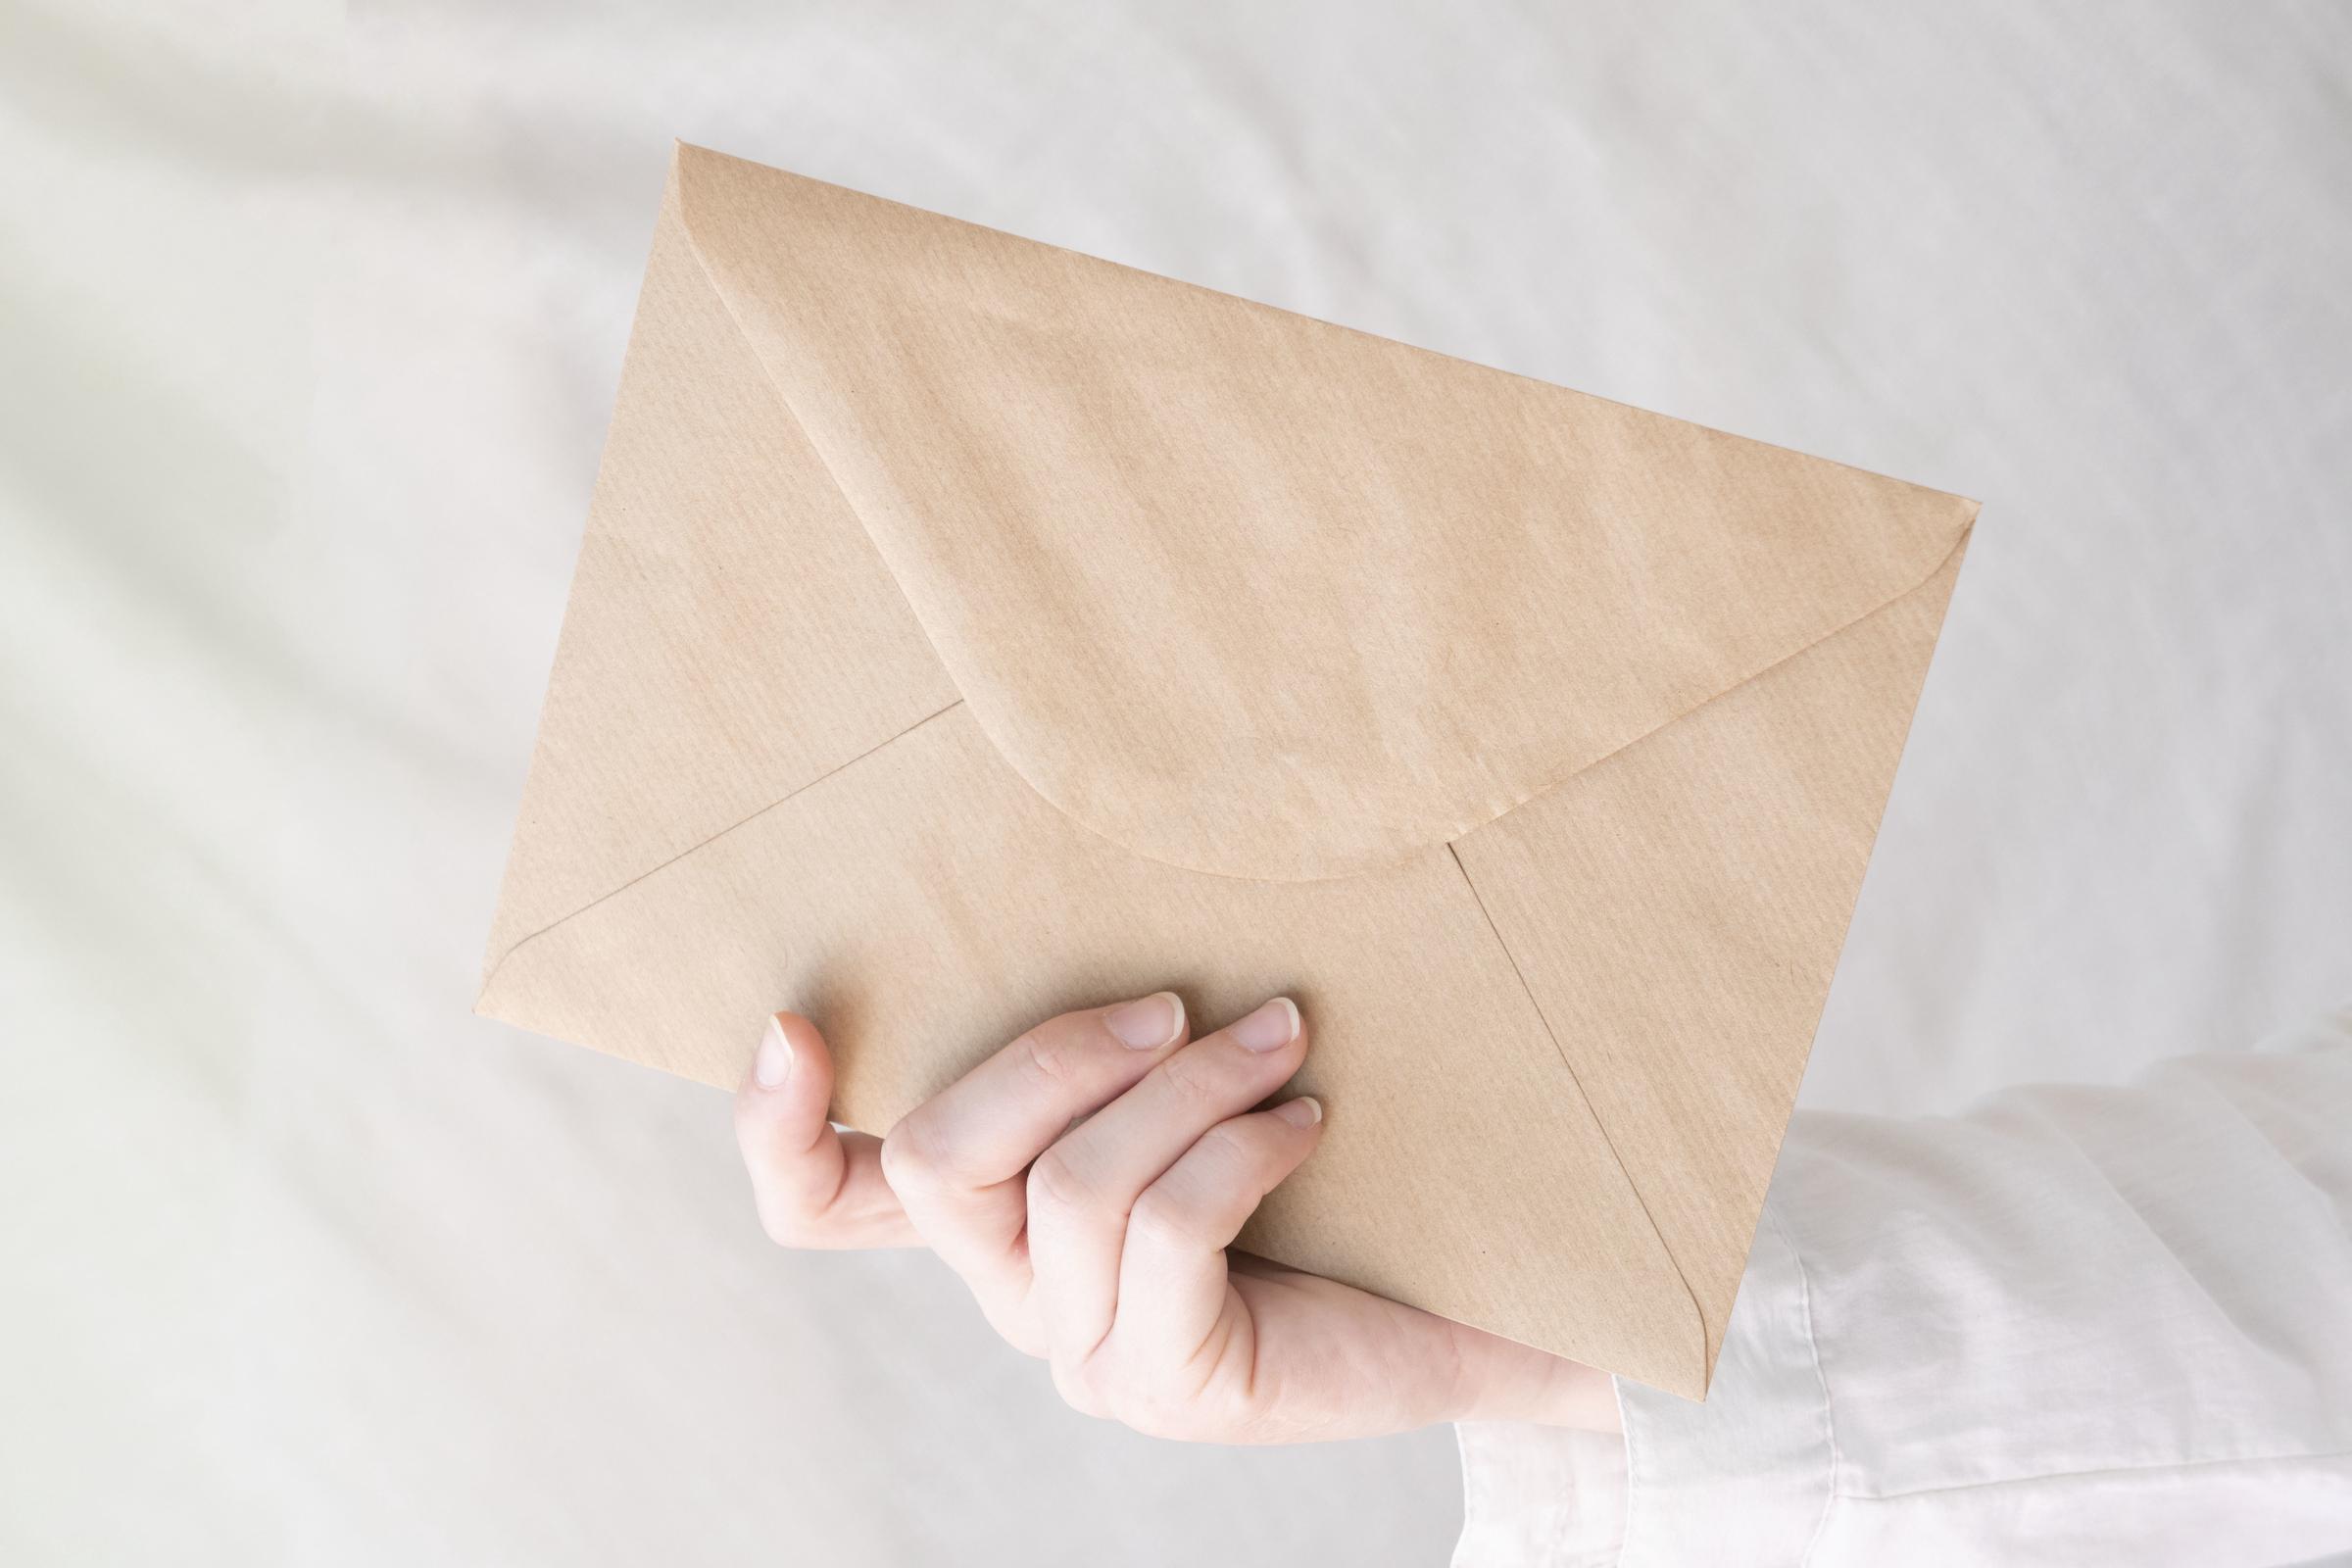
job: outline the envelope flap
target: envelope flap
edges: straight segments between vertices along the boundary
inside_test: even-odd
[[[656,228],[486,957],[489,972],[522,944],[958,700],[896,583],[772,389],[679,223],[674,180]]]
[[[697,149],[679,150],[683,217],[715,284],[892,571],[983,729],[1032,787],[1082,823],[1139,853],[1191,869],[1280,880],[1345,875],[1467,832],[1894,599],[1932,575],[1966,532],[1974,503]]]

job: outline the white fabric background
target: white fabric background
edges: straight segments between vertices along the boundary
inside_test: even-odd
[[[1921,1110],[2019,1077],[2116,1078],[2147,1058],[2243,1041],[2352,994],[2352,11],[2338,5],[454,5],[363,0],[326,10],[13,0],[0,11],[0,1556],[12,1561],[1273,1563],[1440,1561],[1460,1516],[1446,1434],[1270,1454],[1163,1446],[1062,1412],[1038,1370],[997,1347],[929,1258],[779,1255],[756,1237],[717,1096],[467,1017],[480,948],[672,135],[1985,500],[1804,1092],[1815,1105]]]

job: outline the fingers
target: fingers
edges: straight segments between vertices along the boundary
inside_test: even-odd
[[[878,1141],[864,1134],[839,1134],[828,1120],[834,1079],[829,1053],[816,1027],[795,1013],[775,1014],[738,1093],[734,1122],[763,1228],[781,1245],[804,1248],[872,1248],[918,1245],[920,1240],[881,1173]]]
[[[1025,1177],[1029,1165],[1078,1118],[1091,1114],[1128,1090],[1181,1045],[1189,1033],[1182,1002],[1171,993],[1159,993],[1128,1004],[1060,1015],[1029,1031],[903,1119],[884,1141],[881,1157],[890,1184],[917,1232],[968,1282],[995,1326],[1025,1348],[1038,1349],[1035,1334],[1024,1325],[1031,1276],[1025,1239]]]
[[[1174,1052],[1131,1089],[1037,1157],[1027,1182],[1028,1241],[1039,1319],[1056,1362],[1084,1359],[1109,1333],[1121,1302],[1121,1252],[1132,1233],[1131,1217],[1154,1184],[1174,1180],[1189,1197],[1203,1181],[1251,1173],[1228,1168],[1246,1153],[1254,1159],[1280,1132],[1298,1137],[1286,1123],[1240,1116],[1293,1076],[1307,1050],[1298,1010],[1288,998],[1277,998],[1229,1027]],[[1252,1190],[1233,1224],[1236,1230],[1263,1192]],[[1187,1160],[1194,1162],[1190,1175],[1176,1177]]]
[[[1300,1097],[1267,1111],[1230,1119],[1209,1131],[1138,1197],[1128,1222],[1116,1290],[1118,1305],[1113,1334],[1123,1352],[1166,1368],[1182,1367],[1212,1347],[1230,1301],[1226,1250],[1267,1194],[1301,1164],[1319,1141],[1322,1112],[1317,1101]]]

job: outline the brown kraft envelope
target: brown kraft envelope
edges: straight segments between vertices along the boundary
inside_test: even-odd
[[[1907,728],[1976,513],[1976,504],[684,145],[665,191],[491,940],[480,1012],[718,1086],[736,1083],[771,1008],[817,1018],[839,1056],[837,1119],[875,1133],[1040,1018],[1170,987],[1207,1029],[1281,992],[1301,1003],[1315,1045],[1294,1087],[1327,1105],[1325,1140],[1243,1234],[1246,1249],[1690,1397],[1703,1396]]]

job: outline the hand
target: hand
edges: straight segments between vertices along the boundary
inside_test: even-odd
[[[1226,1250],[1262,1198],[1310,1155],[1321,1134],[1321,1107],[1309,1098],[1252,1110],[1296,1073],[1309,1046],[1298,1007],[1283,998],[1196,1042],[1180,999],[1164,993],[1119,1005],[1060,1015],[1028,1031],[877,1139],[831,1127],[832,1061],[816,1027],[794,1013],[776,1015],[738,1097],[736,1123],[764,1228],[783,1246],[848,1248],[928,1245],[966,1281],[991,1324],[1017,1348],[1050,1361],[1057,1390],[1076,1408],[1157,1436],[1223,1443],[1276,1443],[1374,1435],[1453,1419],[1523,1419],[1615,1431],[1618,1417],[1608,1378],[1596,1371],[1330,1281]]]

